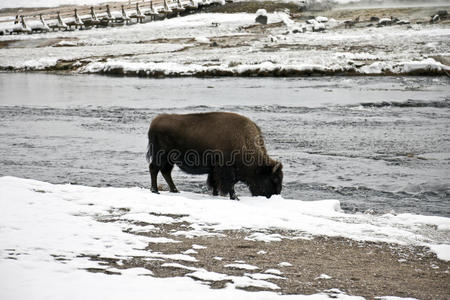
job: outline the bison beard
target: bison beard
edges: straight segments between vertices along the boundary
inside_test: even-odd
[[[282,164],[270,158],[267,154],[259,127],[248,118],[234,113],[213,112],[211,113],[187,114],[182,115],[170,114],[159,115],[152,121],[148,134],[149,142],[147,156],[151,178],[151,188],[152,192],[158,193],[157,176],[160,170],[169,187],[170,192],[178,192],[172,179],[171,172],[175,164],[182,170],[191,174],[208,174],[207,183],[212,190],[214,196],[219,194],[225,195],[229,194],[231,199],[237,199],[233,186],[239,181],[245,183],[249,188],[253,196],[263,196],[270,197],[281,192],[283,175],[282,170]]]

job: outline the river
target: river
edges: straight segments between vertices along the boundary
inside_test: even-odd
[[[450,216],[450,79],[442,77],[320,77],[298,78],[181,78],[153,79],[113,77],[94,75],[60,75],[40,73],[0,73],[0,174],[35,179],[55,183],[68,183],[92,186],[149,187],[150,181],[145,157],[148,127],[153,117],[161,113],[179,113],[217,111],[232,111],[248,116],[262,128],[269,154],[284,163],[284,175],[283,198],[304,200],[339,199],[343,209],[349,212],[393,213],[408,212],[429,215]],[[172,174],[179,190],[206,193],[206,176],[187,175],[176,168]],[[237,194],[244,196],[250,194],[244,185],[238,184]]]

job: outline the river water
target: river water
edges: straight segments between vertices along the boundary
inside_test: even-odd
[[[92,186],[149,187],[150,181],[145,155],[147,142],[146,137],[149,124],[153,117],[163,112],[180,113],[216,111],[232,111],[248,116],[262,128],[269,155],[283,162],[285,175],[282,194],[285,198],[305,200],[339,199],[344,210],[352,212],[410,212],[428,215],[450,216],[450,80],[446,78],[420,77],[326,77],[300,78],[201,78],[152,79],[110,77],[94,75],[60,75],[37,73],[0,73],[0,174],[35,179],[55,183],[70,183]],[[208,193],[205,182],[206,176],[196,176],[185,174],[176,168],[172,174],[179,190]],[[238,195],[249,195],[248,191],[242,184],[237,186]]]

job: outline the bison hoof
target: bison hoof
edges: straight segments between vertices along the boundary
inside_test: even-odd
[[[179,193],[179,191],[175,188],[176,189],[171,189],[170,192],[173,193]]]
[[[158,190],[159,189],[155,189],[153,188],[152,187],[151,192],[156,194],[160,194]]]
[[[230,198],[232,200],[234,200],[239,201],[240,199],[235,195],[231,195]]]

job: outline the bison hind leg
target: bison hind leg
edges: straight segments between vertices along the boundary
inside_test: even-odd
[[[149,164],[149,169],[151,177],[151,191],[154,193],[160,194],[159,193],[157,185],[157,179],[158,173],[160,170],[159,166],[158,166],[153,162]]]
[[[168,162],[165,162],[162,167],[161,170],[161,172],[165,180],[169,186],[169,189],[171,193],[177,193],[179,192],[175,185],[171,176],[171,172],[173,168],[173,165]]]

